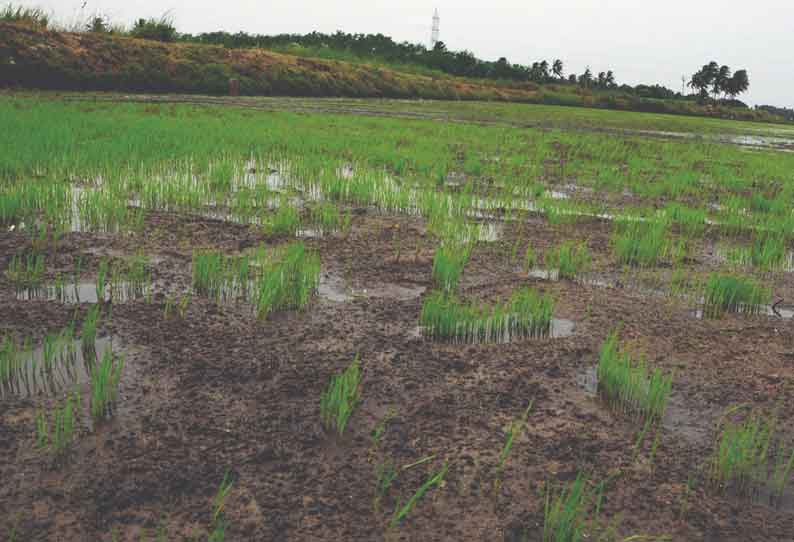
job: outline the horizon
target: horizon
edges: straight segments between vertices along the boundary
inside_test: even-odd
[[[480,59],[493,61],[505,56],[510,63],[528,65],[536,61],[562,59],[566,73],[582,73],[587,66],[594,72],[613,70],[619,84],[659,84],[680,93],[683,75],[686,79],[712,59],[735,70],[748,69],[751,89],[737,98],[751,106],[762,105],[794,108],[794,101],[787,90],[794,86],[794,73],[774,68],[791,64],[790,51],[794,50],[794,34],[787,29],[786,21],[794,19],[794,4],[766,0],[766,9],[749,12],[726,9],[725,2],[693,5],[675,0],[659,13],[626,0],[612,0],[599,7],[575,0],[556,2],[542,0],[533,7],[512,1],[493,3],[484,18],[473,2],[454,3],[444,0],[429,3],[409,0],[396,6],[382,2],[367,3],[355,0],[342,7],[301,0],[282,5],[263,7],[246,0],[231,0],[220,13],[206,0],[163,2],[142,0],[133,6],[119,0],[88,1],[36,0],[15,3],[22,6],[43,8],[60,24],[71,25],[96,13],[107,16],[111,22],[130,26],[139,18],[159,17],[170,12],[178,32],[196,34],[215,31],[240,32],[264,35],[344,32],[387,35],[397,42],[430,43],[433,12],[437,8],[441,17],[440,38],[450,50],[470,50]],[[686,7],[687,17],[681,20],[677,6]],[[713,12],[719,13],[721,25],[714,25]],[[705,24],[706,32],[696,33]],[[755,60],[765,54],[763,63]],[[721,26],[730,32],[718,32]]]

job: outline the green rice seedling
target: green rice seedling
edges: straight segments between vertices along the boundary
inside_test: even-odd
[[[371,447],[373,450],[379,447],[381,441],[385,433],[388,423],[397,416],[397,412],[394,408],[389,408],[385,416],[381,419],[372,432],[372,445]]]
[[[643,359],[633,360],[630,354],[619,350],[617,333],[613,332],[607,338],[601,349],[597,371],[599,392],[610,404],[613,408],[628,415],[639,418],[646,422],[661,420],[666,409],[667,401],[671,391],[673,375],[664,375],[660,369],[656,369],[651,372],[647,367]]]
[[[469,259],[471,252],[471,246],[467,244],[463,245],[452,243],[444,243],[436,251],[433,262],[432,277],[437,286],[447,292],[454,292],[457,288],[465,266]]]
[[[87,361],[95,359],[95,347],[97,332],[101,317],[101,309],[100,305],[93,305],[89,310],[83,322],[81,336],[82,349]]]
[[[760,313],[764,305],[768,304],[771,299],[771,292],[749,277],[713,273],[709,277],[705,287],[704,300],[704,316],[711,318],[719,318],[726,312],[738,313],[752,315]]]
[[[551,491],[547,491],[545,500],[544,513],[543,542],[580,542],[587,537],[588,519],[592,512],[596,501],[595,492],[588,488],[588,479],[582,472],[577,477],[569,488],[564,488],[559,494],[553,495]],[[597,518],[598,513],[597,509],[594,514]]]
[[[667,254],[669,243],[667,238],[668,224],[665,220],[660,219],[644,221],[633,219],[616,220],[616,233],[613,237],[613,247],[618,263],[643,267],[651,267],[657,265]]]
[[[96,293],[97,299],[100,304],[104,302],[107,288],[107,282],[110,272],[108,259],[102,258],[99,264],[96,281]]]
[[[297,242],[289,245],[276,257],[265,265],[262,271],[257,277],[253,286],[256,297],[256,311],[259,319],[263,319],[276,310],[304,307],[316,291],[319,283],[320,265],[319,256],[306,250],[303,243]]]
[[[515,338],[538,337],[547,336],[551,330],[554,302],[550,296],[541,295],[529,288],[520,288],[505,302],[491,306],[461,303],[453,297],[437,291],[426,298],[420,315],[420,325],[424,327],[426,335],[434,339],[470,342],[504,342]]]
[[[710,462],[709,479],[714,487],[730,488],[740,493],[750,495],[767,487],[774,496],[782,496],[787,484],[791,481],[792,466],[794,468],[794,449],[789,451],[779,442],[775,450],[774,443],[779,440],[777,434],[777,421],[775,417],[769,417],[758,414],[750,414],[743,420],[736,423],[726,421],[718,440]]]
[[[283,198],[278,206],[275,213],[268,216],[265,226],[266,231],[270,235],[283,235],[288,236],[295,235],[300,228],[301,224],[300,214],[297,208],[291,205],[287,199]]]
[[[223,521],[223,512],[225,508],[226,501],[233,486],[234,482],[231,477],[229,470],[225,474],[223,479],[213,500],[212,507],[212,514],[211,523],[214,527]]]
[[[441,484],[449,469],[448,464],[445,462],[441,469],[437,472],[431,475],[404,505],[400,501],[396,507],[389,526],[392,528],[398,525],[415,507],[417,503],[424,495],[429,490],[433,487]]]
[[[164,306],[163,319],[165,320],[169,320],[173,311],[174,303],[174,299],[170,296],[166,296],[166,301]]]
[[[114,355],[110,348],[105,350],[101,362],[91,371],[91,412],[95,422],[112,415],[112,408],[117,401],[119,384],[124,365],[124,357]]]
[[[360,399],[361,387],[361,378],[359,357],[357,356],[348,368],[340,374],[333,376],[328,386],[321,396],[320,407],[322,422],[327,431],[334,431],[341,436],[344,432],[350,418]]]
[[[398,477],[398,472],[394,464],[390,459],[387,459],[377,465],[376,470],[376,496],[373,503],[375,510],[380,510],[380,504],[387,495],[394,481]]]
[[[765,272],[769,272],[779,270],[786,267],[788,259],[788,253],[785,236],[781,235],[773,235],[767,234],[756,238],[751,246],[731,249],[727,253],[727,260],[737,266],[750,266],[755,267]]]
[[[38,286],[43,282],[44,276],[44,256],[40,254],[29,254],[26,256],[16,255],[12,259],[5,273],[7,279],[18,288],[29,288]]]
[[[577,244],[570,241],[565,241],[557,248],[547,252],[545,256],[545,265],[550,268],[559,269],[559,277],[573,279],[579,274],[588,270],[591,264],[592,259],[586,244],[582,243]]]
[[[79,414],[81,403],[79,392],[67,396],[66,402],[63,407],[54,407],[51,416],[47,416],[42,410],[36,418],[37,445],[39,449],[48,448],[52,455],[58,457],[63,456],[73,442],[76,425],[79,421]],[[48,418],[52,419],[51,423]]]
[[[180,319],[185,319],[192,297],[190,293],[186,293],[181,296],[178,306],[178,312]]]
[[[537,257],[535,251],[531,245],[527,247],[524,257],[524,269],[527,273],[537,265]]]
[[[507,432],[507,438],[499,457],[497,470],[501,474],[504,468],[508,456],[514,443],[515,439],[520,437],[526,425],[531,409],[533,405],[533,401],[530,401],[529,405],[520,419],[512,422]]]

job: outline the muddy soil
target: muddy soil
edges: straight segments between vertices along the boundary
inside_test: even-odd
[[[39,409],[53,407],[61,398],[51,394],[0,398],[0,532],[24,541],[79,541],[138,540],[166,524],[171,540],[205,540],[215,493],[227,470],[235,483],[226,503],[227,541],[479,541],[542,540],[544,485],[570,482],[582,468],[596,481],[607,480],[603,506],[604,518],[622,517],[621,534],[666,535],[677,541],[751,541],[794,540],[794,501],[785,498],[776,506],[689,483],[707,466],[720,413],[738,403],[778,410],[781,430],[791,442],[794,431],[794,322],[765,315],[707,320],[694,318],[690,307],[632,288],[526,276],[509,257],[516,239],[529,240],[539,253],[567,239],[586,240],[601,274],[620,273],[609,253],[610,223],[595,221],[562,227],[533,219],[521,226],[505,224],[500,241],[478,244],[464,273],[460,294],[467,299],[495,300],[526,284],[556,296],[555,317],[576,323],[570,336],[493,345],[433,343],[416,331],[423,298],[430,290],[434,242],[421,219],[378,215],[370,210],[358,210],[349,233],[304,241],[321,254],[324,289],[305,310],[280,312],[259,323],[246,303],[219,305],[195,296],[183,317],[164,314],[166,296],[189,291],[191,249],[208,246],[232,252],[288,239],[267,238],[253,228],[194,217],[152,213],[141,236],[71,234],[47,253],[47,276],[72,270],[79,256],[87,273],[95,272],[101,255],[133,254],[141,249],[156,258],[151,270],[157,287],[152,299],[115,304],[99,336],[113,336],[127,359],[116,416],[90,429],[85,423],[67,461],[56,464],[35,446],[35,416]],[[637,423],[611,411],[582,384],[582,374],[595,365],[603,338],[619,324],[622,337],[652,365],[675,371],[674,393],[652,462],[649,440],[636,452]],[[91,304],[21,298],[0,272],[0,333],[40,338],[67,325],[77,309],[79,322]],[[342,437],[327,434],[320,423],[319,398],[330,377],[344,369],[358,353],[363,364],[362,400]],[[445,461],[450,468],[441,486],[429,491],[397,529],[387,528],[398,501],[408,499]],[[534,402],[526,430],[512,448],[500,484],[495,484],[498,458],[510,423],[521,415],[530,401]],[[0,234],[0,269],[30,243],[21,233]],[[386,495],[376,502],[376,469],[387,460],[397,465],[400,474]],[[790,272],[774,278],[775,294],[794,300],[794,280]],[[705,253],[689,264],[694,272],[710,269]],[[388,416],[382,440],[374,446],[371,432]]]

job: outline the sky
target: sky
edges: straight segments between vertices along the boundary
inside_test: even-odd
[[[114,22],[130,25],[137,18],[158,17],[168,10],[180,32],[196,33],[220,30],[263,34],[320,32],[383,33],[399,41],[429,43],[433,10],[438,9],[441,19],[441,38],[450,50],[468,49],[482,59],[495,60],[503,56],[513,63],[530,64],[535,61],[562,59],[567,72],[581,73],[588,65],[595,74],[612,68],[620,84],[659,83],[680,91],[682,75],[688,77],[711,59],[736,69],[748,69],[751,90],[739,98],[747,103],[794,107],[794,0],[760,0],[750,3],[733,0],[669,0],[651,3],[647,0],[495,0],[475,2],[468,0],[351,0],[332,2],[316,0],[135,0],[17,0],[16,5],[41,7],[55,15],[56,20],[68,24],[96,12],[107,15]]]

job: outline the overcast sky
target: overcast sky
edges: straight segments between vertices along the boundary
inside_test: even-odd
[[[581,73],[587,65],[595,72],[613,69],[619,83],[660,83],[680,91],[682,74],[688,76],[710,60],[750,72],[751,91],[740,98],[749,103],[794,106],[794,0],[759,0],[752,2],[729,0],[668,0],[659,3],[646,0],[493,0],[477,2],[469,0],[347,0],[342,3],[316,0],[134,0],[88,0],[82,10],[83,0],[17,0],[18,4],[43,7],[66,24],[96,11],[109,15],[113,21],[129,24],[137,18],[159,16],[169,9],[179,31],[194,33],[218,30],[268,34],[342,31],[386,34],[398,41],[429,42],[433,9],[438,8],[441,18],[441,38],[452,50],[469,49],[479,57],[492,60],[504,55],[512,62],[525,64],[544,59],[563,59],[567,73],[572,70]]]

